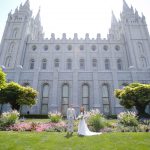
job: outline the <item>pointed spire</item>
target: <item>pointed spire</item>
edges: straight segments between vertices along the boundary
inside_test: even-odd
[[[112,12],[111,25],[116,25],[118,23],[113,11]]]
[[[40,6],[37,14],[35,18],[35,21],[40,21],[41,20],[40,17]]]
[[[138,12],[135,8],[135,15],[137,15],[138,17]]]
[[[123,12],[126,12],[130,10],[130,9],[125,0],[123,0]]]
[[[26,0],[25,5],[24,3],[23,7],[28,8],[30,8],[30,5],[29,0]]]

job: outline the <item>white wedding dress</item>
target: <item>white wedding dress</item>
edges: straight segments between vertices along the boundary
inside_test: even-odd
[[[99,132],[92,132],[89,130],[84,118],[83,116],[82,120],[81,118],[78,125],[78,135],[87,136],[99,135],[103,133]],[[82,114],[81,113],[81,115],[82,115]]]

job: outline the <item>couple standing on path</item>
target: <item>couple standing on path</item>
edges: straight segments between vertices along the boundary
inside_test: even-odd
[[[94,132],[92,132],[89,130],[84,118],[85,118],[84,116],[85,114],[84,107],[81,107],[80,110],[80,114],[82,117],[80,119],[78,126],[78,135],[87,136],[98,135],[102,133],[98,132],[100,133]],[[74,105],[71,105],[70,108],[67,109],[67,118],[68,122],[67,127],[67,134],[66,136],[72,135],[73,133],[74,120],[76,119],[76,115],[75,110],[72,106]]]

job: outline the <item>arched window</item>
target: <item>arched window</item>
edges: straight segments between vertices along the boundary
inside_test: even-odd
[[[110,70],[110,63],[109,59],[105,59],[105,70]]]
[[[118,70],[122,70],[123,69],[122,65],[122,61],[123,60],[119,59],[117,61],[117,68]]]
[[[102,95],[103,109],[103,113],[106,114],[110,114],[110,106],[109,93],[108,84],[103,84],[102,87]]]
[[[144,51],[143,46],[141,42],[138,42],[138,45],[139,53],[143,53]]]
[[[93,69],[94,68],[98,67],[97,66],[97,59],[93,59],[92,62]]]
[[[13,51],[15,47],[15,43],[13,42],[12,42],[9,47],[9,51],[8,49],[9,52],[13,52]]]
[[[85,60],[84,59],[80,59],[80,69],[84,70],[85,68]]]
[[[140,58],[141,60],[141,67],[143,68],[147,67],[147,62],[145,57],[144,56]]]
[[[34,69],[35,61],[36,60],[32,59],[30,61],[30,67],[29,67],[31,70]]]
[[[85,109],[87,112],[89,109],[89,88],[88,84],[83,84],[82,87],[82,105]]]
[[[59,59],[55,59],[54,62],[54,67],[57,68],[59,67]]]
[[[13,57],[9,56],[6,58],[5,65],[5,67],[10,67],[11,66],[12,58]]]
[[[62,87],[62,108],[61,106],[62,113],[65,117],[66,116],[67,110],[67,109],[69,106],[69,85],[67,84],[63,84]]]
[[[44,59],[42,61],[42,66],[41,66],[44,71],[47,67],[47,61],[48,60]]]
[[[18,28],[15,28],[13,31],[12,37],[15,38],[17,37],[18,32]]]
[[[43,83],[42,90],[42,94],[41,107],[41,113],[43,114],[47,114],[48,112],[48,108],[49,94],[49,84],[45,83],[44,85]]]
[[[71,59],[67,59],[67,67],[66,65],[67,70],[71,70],[72,68],[72,60]]]

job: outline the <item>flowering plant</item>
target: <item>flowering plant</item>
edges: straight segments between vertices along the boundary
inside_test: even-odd
[[[1,127],[2,126],[8,126],[12,124],[16,123],[16,122],[19,118],[19,114],[20,116],[19,112],[18,112],[15,110],[14,110],[10,112],[6,112],[2,113],[0,120]]]
[[[7,130],[18,131],[37,131],[35,132],[50,131],[61,132],[66,130],[67,127],[66,126],[65,122],[53,123],[51,122],[47,123],[43,123],[27,122],[19,122],[21,123],[17,123],[7,128]]]
[[[48,115],[49,119],[50,117],[51,122],[57,123],[61,121],[62,117],[61,113],[59,112],[49,112]]]
[[[122,112],[119,114],[118,115],[118,123],[122,124],[126,126],[137,126],[138,124],[138,120],[135,112],[128,111],[126,112]]]

